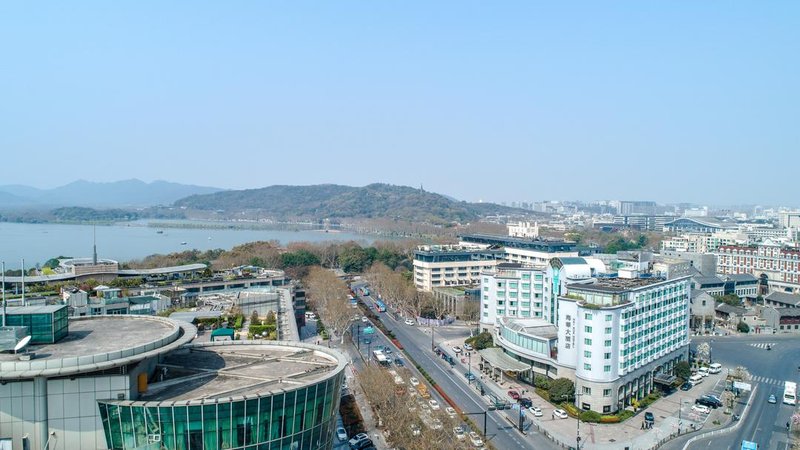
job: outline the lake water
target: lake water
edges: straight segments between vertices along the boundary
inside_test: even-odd
[[[249,242],[275,240],[282,244],[301,241],[317,242],[322,241],[356,241],[369,244],[375,240],[371,237],[352,233],[308,230],[295,231],[260,229],[198,228],[176,228],[174,221],[170,227],[160,228],[149,226],[147,220],[128,224],[104,225],[96,227],[96,236],[98,257],[111,259],[123,262],[143,258],[152,254],[163,254],[193,249],[206,250],[220,248],[228,250],[237,245]],[[0,223],[0,261],[5,261],[7,269],[19,269],[23,257],[27,268],[41,263],[58,256],[81,257],[92,257],[93,225],[35,224]],[[161,224],[167,221],[152,221]],[[220,224],[209,224],[216,227]]]

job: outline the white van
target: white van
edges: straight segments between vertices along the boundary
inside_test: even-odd
[[[702,376],[703,377],[707,377],[709,374],[709,369],[705,367],[702,367],[698,369],[697,374]]]
[[[689,382],[693,385],[696,385],[702,382],[703,380],[703,376],[698,373],[693,375],[689,378]]]
[[[709,373],[713,374],[720,373],[722,368],[722,365],[718,363],[712,363],[714,364],[710,364],[708,369]]]

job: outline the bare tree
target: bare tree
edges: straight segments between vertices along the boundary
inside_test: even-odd
[[[318,266],[310,267],[308,274],[303,281],[308,288],[310,305],[316,310],[323,323],[332,331],[340,337],[340,342],[343,343],[345,335],[349,328],[348,326],[353,317],[352,311],[347,297],[349,290],[345,282],[337,277],[332,271]]]

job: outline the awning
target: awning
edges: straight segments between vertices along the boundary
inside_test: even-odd
[[[482,350],[478,352],[484,361],[493,367],[505,371],[521,372],[523,371],[530,370],[530,366],[515,359],[506,354],[502,349],[495,347]]]
[[[677,377],[673,375],[667,374],[659,374],[655,376],[654,375],[653,381],[656,383],[664,385],[671,385],[676,381]]]

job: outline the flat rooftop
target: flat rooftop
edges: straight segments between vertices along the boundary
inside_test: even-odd
[[[344,360],[313,346],[298,346],[292,343],[266,343],[235,341],[224,341],[204,344],[190,344],[188,350],[171,353],[164,357],[156,369],[155,382],[149,385],[147,393],[138,397],[140,402],[186,401],[225,398],[248,395],[267,394],[276,391],[293,389],[322,380],[344,365]],[[162,382],[159,374],[166,372]]]
[[[621,292],[633,290],[645,287],[666,281],[666,279],[654,277],[652,278],[597,278],[594,283],[582,284],[570,284],[569,287],[574,290],[587,291],[616,292]]]
[[[543,319],[533,318],[531,319],[513,319],[505,321],[505,326],[510,329],[530,335],[540,337],[546,339],[555,339],[558,335],[556,326]]]
[[[69,335],[54,344],[30,345],[25,348],[26,354],[0,353],[0,379],[10,379],[29,378],[36,376],[61,376],[109,369],[137,362],[145,358],[168,352],[190,340],[196,333],[196,328],[189,324],[158,317],[119,315],[69,319]],[[27,355],[31,359],[21,359]]]

